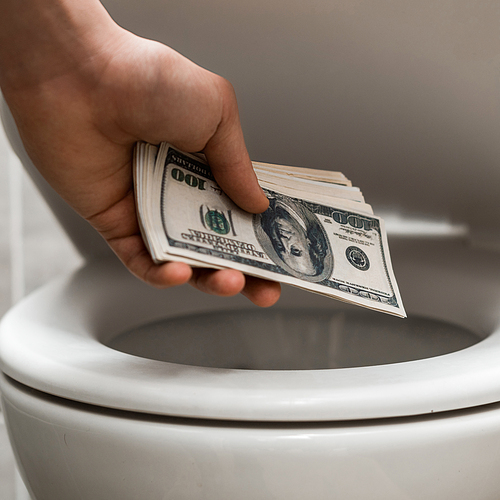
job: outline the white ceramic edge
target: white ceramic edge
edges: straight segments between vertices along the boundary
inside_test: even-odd
[[[22,383],[50,394],[105,407],[176,416],[237,420],[288,421],[319,421],[392,417],[433,413],[493,403],[500,400],[500,330],[495,330],[489,337],[468,349],[434,358],[396,364],[344,369],[287,371],[235,370],[196,367],[145,359],[109,349],[94,337],[96,310],[102,306],[104,322],[109,321],[109,334],[125,325],[132,327],[134,321],[154,320],[159,311],[148,310],[149,301],[144,299],[143,311],[133,319],[127,317],[129,307],[125,305],[116,318],[106,318],[109,299],[117,305],[126,300],[132,287],[142,294],[153,293],[115,263],[105,261],[91,264],[66,278],[45,286],[23,301],[6,315],[1,326],[0,348],[2,369],[7,375]],[[187,287],[163,291],[161,296],[172,315],[188,313],[192,306],[184,304],[200,297],[199,293]],[[248,304],[239,298],[224,300],[205,296],[195,307],[199,312],[238,307]]]
[[[381,421],[343,422],[262,425],[226,422],[211,425],[204,421],[164,418],[138,418],[136,414],[112,413],[75,405],[23,389],[0,374],[0,384],[5,413],[22,473],[40,499],[65,500],[76,498],[90,500],[117,499],[126,500],[170,498],[195,500],[246,499],[327,500],[333,499],[407,500],[416,498],[428,500],[491,500],[497,498],[500,457],[494,444],[500,437],[500,405],[492,405],[481,411],[450,412],[445,417],[390,419]]]

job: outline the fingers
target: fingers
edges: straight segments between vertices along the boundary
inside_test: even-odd
[[[278,283],[244,275],[240,272],[235,270],[227,269],[217,271],[206,269],[194,269],[190,284],[199,290],[209,294],[223,296],[231,296],[241,293],[255,304],[261,307],[269,307],[276,303],[280,295],[280,284]]]
[[[184,284],[188,282],[197,289],[205,293],[225,297],[233,296],[241,293],[257,306],[264,307],[269,307],[275,304],[279,298],[281,289],[279,283],[265,280],[245,275],[239,271],[230,269],[216,270],[199,268],[193,269],[185,263],[177,262],[168,262],[158,265],[153,262],[139,235],[122,239],[119,243],[115,240],[111,246],[131,272],[146,283],[160,289],[172,287]],[[134,246],[138,251],[133,251]]]
[[[169,262],[159,265],[157,265],[151,262],[151,266],[147,268],[147,271],[142,278],[148,283],[157,288],[167,288],[180,285],[187,283],[192,276],[192,269],[186,264],[179,262]]]
[[[168,262],[159,265],[154,263],[144,245],[140,234],[127,237],[114,239],[109,244],[128,269],[139,278],[148,284],[160,289],[172,287],[184,284],[188,282],[197,289],[205,293],[225,297],[233,296],[241,293],[255,304],[261,307],[270,307],[280,298],[280,284],[245,275],[239,271],[231,269],[215,270],[200,268],[193,269],[185,263],[177,262]]]
[[[178,262],[168,262],[160,265],[154,264],[146,250],[136,254],[125,263],[130,271],[148,284],[160,289],[172,287],[184,284],[188,282],[197,289],[205,293],[225,297],[233,296],[241,293],[259,307],[269,307],[275,304],[279,298],[281,289],[279,283],[244,275],[238,271],[230,269],[219,270],[201,269],[192,269],[186,264]]]
[[[225,296],[227,297],[235,295],[241,292],[245,285],[245,277],[241,272],[231,269],[227,269],[215,271],[208,269],[198,268],[193,270],[193,274],[190,280],[190,284],[201,291],[212,295]]]
[[[167,288],[184,284],[188,282],[192,276],[192,270],[190,266],[184,263],[178,262],[167,262],[163,264],[155,264],[146,248],[140,235],[137,234],[129,236],[112,239],[107,242],[113,250],[130,272],[146,283],[157,288]]]
[[[255,304],[261,307],[271,307],[280,297],[280,287],[279,283],[269,281],[245,275],[239,271],[231,269],[215,270],[200,268],[193,269],[185,263],[177,262],[168,262],[159,265],[154,263],[142,240],[140,234],[134,234],[129,236],[124,236],[107,240],[111,247],[129,270],[139,278],[148,284],[160,289],[172,287],[184,284],[188,282],[197,289],[208,294],[227,297],[241,293]]]
[[[220,85],[223,105],[221,121],[215,133],[208,142],[204,151],[216,179],[222,189],[235,203],[248,212],[257,213],[265,211],[268,206],[268,201],[263,191],[259,185],[246,148],[240,122],[234,90],[229,82],[221,78]]]
[[[281,291],[281,285],[277,282],[269,281],[250,276],[245,276],[246,281],[245,286],[241,293],[259,307],[269,307],[275,304],[279,299]]]

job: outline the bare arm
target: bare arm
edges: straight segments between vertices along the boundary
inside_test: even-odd
[[[134,35],[116,25],[98,0],[1,0],[0,5],[0,86],[15,119],[27,151],[36,166],[58,193],[101,234],[125,265],[138,277],[157,287],[166,287],[188,282],[207,293],[226,295],[242,292],[258,305],[269,306],[279,298],[279,285],[247,277],[234,270],[210,271],[192,269],[181,263],[154,265],[143,243],[138,228],[132,189],[131,153],[137,139],[155,143],[165,140],[186,151],[204,151],[220,185],[237,204],[252,213],[266,210],[267,201],[255,178],[243,139],[234,91],[226,80],[201,68],[166,46]]]

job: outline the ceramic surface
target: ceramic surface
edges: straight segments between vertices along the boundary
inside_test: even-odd
[[[453,412],[422,418],[408,418],[353,422],[286,424],[249,423],[245,424],[152,416],[100,409],[47,396],[7,380],[2,376],[3,405],[21,470],[29,485],[34,500],[130,500],[145,499],[198,500],[313,499],[378,500],[496,500],[498,496],[498,470],[500,463],[500,407],[495,405],[471,411]]]
[[[112,343],[143,324],[170,317],[176,326],[181,318],[240,310],[247,314],[260,311],[241,298],[196,300],[199,293],[190,288],[160,291],[143,286],[113,260],[91,263],[76,273],[37,291],[12,310],[1,326],[0,350],[3,374],[0,383],[6,420],[18,463],[35,500],[168,498],[183,499],[317,498],[368,499],[497,499],[500,427],[498,362],[500,351],[497,331],[500,258],[495,253],[473,250],[453,242],[397,242],[393,245],[393,255],[410,313],[447,324],[460,337],[465,332],[476,338],[472,346],[456,351],[455,341],[449,343],[449,353],[411,361],[387,363],[386,353],[378,358],[382,364],[334,369],[238,369],[196,366],[159,360],[156,348],[134,355],[111,348]],[[309,308],[327,314],[340,306],[332,301],[287,287],[280,306],[293,312]],[[395,320],[392,334],[405,336],[404,320]],[[375,344],[362,335],[356,344],[362,350]],[[460,290],[471,285],[477,292],[468,298]],[[293,346],[303,354],[303,343]]]
[[[282,421],[323,421],[404,416],[452,410],[497,402],[500,391],[500,337],[497,333],[500,297],[500,256],[496,253],[474,250],[456,243],[402,242],[393,244],[393,258],[409,314],[456,325],[459,335],[465,329],[477,336],[478,342],[471,347],[439,356],[393,364],[378,364],[348,368],[293,370],[293,365],[272,369],[248,370],[198,366],[169,362],[118,351],[106,346],[125,332],[160,319],[191,317],[196,314],[224,312],[234,310],[259,311],[241,296],[228,299],[204,296],[190,287],[160,291],[147,287],[132,277],[117,262],[107,261],[90,264],[69,277],[40,290],[14,308],[1,323],[0,358],[3,372],[20,382],[44,392],[74,400],[113,408],[174,416],[237,420]],[[345,308],[339,302],[287,287],[280,302],[284,310],[306,309],[329,311]],[[393,337],[409,335],[405,321],[395,319],[390,325]],[[346,351],[374,349],[374,342],[364,335]],[[274,337],[283,334],[270,328],[268,344],[262,343],[262,349],[281,346]],[[299,356],[304,353],[304,342],[287,346]],[[393,341],[388,343],[397,354],[398,345]],[[472,287],[474,295],[463,292]],[[375,321],[381,313],[371,313]]]

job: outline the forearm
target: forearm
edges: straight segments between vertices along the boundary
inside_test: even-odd
[[[101,4],[98,0],[0,0],[0,86],[4,93],[16,92],[39,85],[63,75],[70,73],[90,61],[94,55],[104,48],[99,44],[104,40],[110,40],[107,34],[117,28]]]

